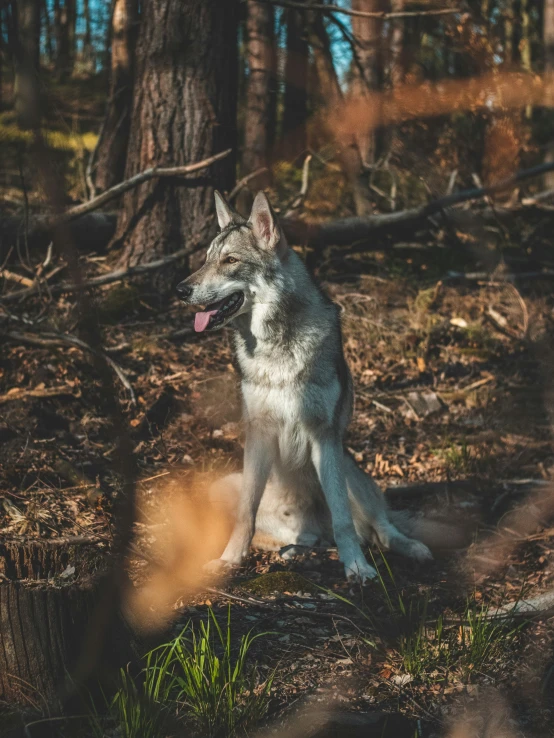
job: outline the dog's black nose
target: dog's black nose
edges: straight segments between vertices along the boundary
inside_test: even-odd
[[[178,294],[181,299],[188,299],[192,295],[193,289],[191,286],[187,285],[185,280],[178,285],[176,289]]]

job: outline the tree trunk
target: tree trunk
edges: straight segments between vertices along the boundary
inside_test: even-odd
[[[57,42],[56,70],[60,81],[65,82],[73,73],[75,53],[76,0],[55,0],[54,4]]]
[[[312,11],[308,20],[309,40],[313,55],[317,76],[319,91],[328,109],[334,109],[343,104],[343,96],[334,65],[328,36],[320,14]],[[346,141],[338,141],[338,158],[352,193],[356,215],[360,216],[368,213],[371,209],[368,190],[362,180],[363,167],[356,139]],[[335,132],[329,131],[332,136]]]
[[[111,71],[109,100],[96,151],[96,165],[95,186],[101,190],[108,189],[122,180],[124,175],[131,120],[135,44],[136,36],[135,30],[138,16],[138,0],[115,0],[113,11],[111,29]]]
[[[289,160],[294,160],[304,153],[307,147],[308,86],[309,49],[305,32],[306,20],[304,11],[296,9],[286,9],[286,50],[284,103],[281,150],[283,157]]]
[[[41,10],[43,18],[45,43],[45,47],[47,63],[51,64],[54,58],[53,42],[52,35],[52,29],[47,0],[42,0],[41,5]]]
[[[85,631],[94,603],[97,587],[95,580],[90,575],[97,567],[103,556],[97,545],[59,541],[31,541],[24,543],[17,541],[0,541],[0,571],[2,575],[0,586],[0,702],[29,705],[43,709],[45,703],[51,711],[58,711],[62,708],[64,682],[77,660]],[[81,583],[71,583],[68,577],[54,580],[66,571],[68,566],[72,566],[76,575],[86,574]]]
[[[389,68],[389,79],[390,87],[393,89],[402,85],[406,82],[406,58],[405,19],[401,18],[396,18],[391,21],[390,59]],[[401,156],[402,148],[402,142],[398,125],[392,125],[390,128],[389,149],[392,153]],[[390,6],[391,12],[404,12],[404,0],[391,0]],[[393,198],[392,206],[395,207],[396,203],[395,198]]]
[[[270,155],[270,135],[275,121],[271,121],[272,107],[272,83],[275,78],[275,57],[274,10],[272,5],[253,0],[249,0],[247,4],[246,28],[248,71],[246,94],[244,141],[242,157],[242,173],[247,174],[262,167],[268,167]],[[248,188],[243,188],[239,196],[238,208],[245,211],[252,205],[252,192],[269,185],[270,179],[268,171],[248,182]]]
[[[405,82],[406,74],[405,32],[405,20],[402,18],[396,18],[392,20],[391,41],[390,78],[390,83],[393,88],[403,84]],[[391,12],[399,13],[404,11],[404,0],[391,0]]]
[[[504,22],[504,64],[510,68],[514,62],[514,4],[514,0],[507,0],[507,4]]]
[[[532,56],[530,30],[530,15],[529,0],[521,0],[521,29],[522,37],[520,43],[520,53],[521,65],[524,71],[531,75],[532,71]],[[532,108],[529,104],[525,110],[526,119],[530,120],[532,116]]]
[[[543,19],[544,63],[544,72],[547,83],[547,98],[544,103],[549,107],[544,111],[551,121],[553,120],[552,106],[554,108],[554,0],[544,0]],[[545,162],[549,162],[554,161],[554,138],[547,143],[545,157]],[[545,174],[544,183],[545,189],[549,189],[554,188],[554,173]]]
[[[212,0],[153,0],[145,4],[137,47],[132,121],[127,155],[126,178],[152,166],[176,166],[194,162],[236,145],[237,41],[237,1],[233,0],[220,4]],[[207,243],[215,233],[213,189],[231,189],[235,176],[235,157],[231,155],[211,167],[206,174],[190,179],[172,181],[167,178],[148,182],[124,196],[115,241],[123,247],[119,265],[127,266],[150,261],[190,244],[191,249],[199,243]],[[168,290],[175,280],[175,268],[157,274],[156,288]]]
[[[18,35],[16,53],[14,94],[15,92],[15,107],[19,125],[23,128],[37,128],[40,112],[39,62],[40,58],[40,0],[17,0],[17,23]]]
[[[3,71],[3,66],[5,50],[4,37],[4,21],[3,8],[0,8],[0,110],[2,109],[3,99],[3,80],[4,76]]]
[[[85,25],[85,29],[83,43],[83,68],[89,73],[94,73],[94,51],[92,43],[91,17],[90,14],[90,0],[83,0],[83,17]]]
[[[365,96],[369,92],[380,89],[382,74],[382,52],[381,45],[382,23],[381,19],[353,16],[352,21],[352,32],[355,42],[356,60],[354,64],[354,75],[352,85],[352,93],[357,96]],[[363,163],[368,166],[374,165],[376,155],[375,131],[361,131],[357,137],[358,146]],[[367,12],[377,12],[384,9],[381,0],[352,0],[352,9]]]

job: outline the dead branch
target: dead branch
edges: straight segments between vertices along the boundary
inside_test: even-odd
[[[121,367],[110,357],[106,354],[93,348],[77,337],[66,334],[47,332],[41,333],[40,335],[34,334],[22,333],[15,331],[7,331],[4,336],[14,341],[42,347],[60,346],[69,345],[91,353],[96,356],[102,358],[113,370],[123,385],[129,392],[133,404],[136,404],[136,397],[133,388]]]
[[[12,272],[6,269],[0,270],[0,278],[18,283],[26,286],[27,287],[31,287],[34,285],[34,281],[30,279],[20,275]]]
[[[466,273],[458,272],[451,272],[441,279],[444,282],[461,281],[466,281],[485,282],[489,285],[502,285],[506,283],[512,283],[520,280],[537,279],[550,279],[554,278],[554,270],[546,268],[542,269],[544,270],[531,272],[523,272],[515,274],[511,273],[503,273],[500,279],[487,272],[470,272]]]
[[[74,387],[67,385],[64,385],[56,387],[30,389],[18,388],[14,388],[3,395],[0,395],[0,405],[12,401],[20,400],[29,397],[52,397],[62,395],[73,395],[75,391]]]
[[[532,197],[522,198],[522,204],[527,206],[537,204],[554,197],[554,189],[549,189],[538,193]]]
[[[76,292],[86,288],[102,286],[156,270],[185,256],[190,254],[190,248],[182,249],[161,259],[144,264],[140,264],[123,269],[116,270],[87,280],[79,284],[68,282],[52,286],[49,291],[51,296],[55,296],[64,293]],[[10,302],[26,298],[37,293],[40,288],[38,284],[27,289],[9,293],[0,297],[0,301]]]
[[[256,170],[255,170],[241,179],[230,192],[227,197],[228,201],[231,202],[235,199],[239,192],[247,185],[249,181],[268,171],[268,167],[262,167]]]
[[[366,239],[378,232],[400,226],[412,225],[427,220],[430,216],[450,208],[475,200],[482,200],[490,195],[510,190],[521,181],[544,174],[549,171],[554,171],[554,162],[549,162],[518,172],[513,176],[486,187],[478,187],[446,195],[421,206],[396,212],[364,216],[355,216],[317,224],[311,224],[292,218],[283,218],[282,225],[288,238],[294,243],[305,243],[317,249],[332,245],[341,246],[355,245],[350,250],[364,252],[372,249],[371,245],[366,243]]]
[[[70,221],[99,208],[108,202],[120,196],[130,190],[155,177],[173,177],[184,176],[206,168],[212,164],[228,156],[233,150],[229,149],[195,163],[183,166],[171,167],[152,167],[118,184],[89,201],[73,207],[59,215],[36,218],[33,224],[34,228],[49,230],[56,226]]]
[[[339,13],[350,16],[369,18],[374,18],[384,20],[402,18],[425,16],[439,16],[460,13],[461,8],[448,8],[434,9],[422,11],[376,12],[360,11],[333,5],[315,4],[304,2],[296,2],[293,0],[255,0],[258,2],[262,2],[276,5],[280,7],[307,10],[311,11],[315,10],[327,13]]]
[[[531,598],[509,603],[495,610],[488,613],[487,617],[492,619],[501,618],[501,619],[513,617],[536,618],[540,618],[551,617],[554,613],[554,588],[546,592]]]
[[[309,169],[311,161],[313,157],[312,154],[308,154],[305,159],[303,164],[301,186],[299,193],[294,198],[290,204],[285,207],[285,218],[292,217],[295,211],[301,208],[307,195],[309,184]]]

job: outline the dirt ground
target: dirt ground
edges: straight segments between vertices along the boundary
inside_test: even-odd
[[[469,603],[481,615],[507,603],[542,593],[554,587],[554,528],[549,528],[546,500],[554,474],[551,415],[554,368],[554,302],[550,285],[539,280],[519,284],[429,279],[418,263],[377,256],[338,261],[331,256],[318,270],[324,287],[343,310],[344,341],[356,388],[356,409],[346,443],[360,465],[379,482],[394,508],[404,508],[446,521],[464,531],[464,543],[424,567],[372,550],[383,579],[363,589],[346,584],[335,551],[311,552],[287,562],[278,555],[255,552],[235,577],[186,601],[186,595],[174,597],[175,629],[204,615],[209,605],[224,616],[230,602],[234,633],[266,632],[253,646],[262,674],[276,669],[271,714],[282,715],[301,707],[403,713],[425,734],[445,728],[466,706],[487,704],[491,689],[498,688],[510,703],[509,724],[513,735],[550,732],[554,689],[551,620],[540,618],[483,636],[506,645],[490,651],[474,669],[466,653],[450,663],[438,644],[436,624],[440,619],[453,642],[463,642],[461,619]],[[153,296],[129,285],[101,290],[96,304],[109,356],[122,368],[136,394],[136,404],[116,378],[120,402],[129,423],[138,469],[138,539],[133,571],[137,584],[149,578],[149,555],[170,515],[161,513],[161,500],[201,490],[206,478],[240,468],[242,452],[237,380],[228,330],[200,337],[191,332],[191,316],[175,300],[160,311]],[[0,354],[0,533],[4,537],[56,538],[83,536],[110,548],[113,504],[121,493],[122,480],[113,469],[117,447],[105,415],[101,388],[88,355],[78,348],[37,347],[5,341]],[[50,329],[72,333],[78,319],[71,298],[61,298],[45,318]],[[103,257],[88,257],[87,272],[108,270]],[[428,646],[416,638],[422,623],[434,623]],[[26,318],[35,318],[41,309],[40,301],[25,303]],[[422,667],[409,669],[410,652]],[[537,514],[529,524],[530,504]],[[80,573],[68,571],[69,582]]]

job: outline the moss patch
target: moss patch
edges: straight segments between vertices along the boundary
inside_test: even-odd
[[[316,593],[320,591],[318,587],[298,573],[290,571],[280,571],[276,572],[270,572],[259,576],[242,584],[242,588],[254,594],[262,596],[277,592],[281,593],[288,592],[301,592]]]

